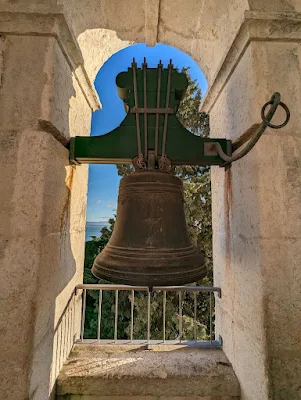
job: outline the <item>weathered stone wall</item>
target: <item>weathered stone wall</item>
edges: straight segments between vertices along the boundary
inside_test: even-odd
[[[232,363],[241,385],[243,399],[299,399],[301,395],[301,343],[300,339],[301,297],[299,288],[301,279],[300,261],[301,255],[300,169],[301,145],[300,114],[297,107],[300,102],[300,40],[298,36],[300,22],[285,20],[268,23],[258,20],[248,32],[274,32],[275,40],[271,41],[262,36],[251,41],[240,55],[242,48],[236,47],[238,62],[234,69],[226,76],[222,74],[217,79],[225,79],[222,91],[208,94],[208,100],[205,104],[210,111],[211,131],[214,136],[235,140],[255,122],[260,122],[260,109],[274,91],[280,91],[283,100],[291,110],[292,117],[288,126],[278,131],[268,129],[251,153],[243,159],[234,163],[229,171],[212,168],[214,249],[214,271],[215,285],[222,287],[222,300],[217,299],[217,331],[223,338],[224,350]],[[276,123],[284,120],[284,113],[279,112],[275,119]],[[285,23],[286,31],[281,29]]]
[[[70,350],[74,337],[78,337],[81,301],[73,295],[76,284],[82,282],[84,250],[86,193],[87,189],[87,166],[77,168],[69,165],[69,152],[64,146],[72,135],[89,135],[91,109],[79,81],[70,65],[70,61],[53,35],[19,34],[20,29],[26,29],[19,19],[9,32],[1,35],[0,46],[0,145],[1,183],[0,203],[0,256],[1,262],[0,275],[1,311],[0,327],[1,335],[1,376],[0,399],[24,399],[45,400],[53,390],[55,379],[60,367]]]
[[[93,83],[96,77],[96,76],[100,69],[107,60],[113,55],[119,51],[130,45],[134,43],[129,41],[120,40],[117,35],[115,31],[106,29],[92,29],[84,32],[79,35],[77,39],[82,52],[83,56],[85,60],[85,65],[88,75]]]

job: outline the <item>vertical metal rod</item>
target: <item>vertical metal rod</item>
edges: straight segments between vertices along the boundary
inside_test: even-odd
[[[161,108],[160,107],[160,100],[161,82],[162,64],[160,59],[160,63],[158,65],[158,77],[157,96],[157,109]],[[156,119],[155,138],[155,157],[159,156],[158,155],[158,150],[159,132],[159,115],[160,114],[156,113]]]
[[[166,292],[164,289],[163,294],[163,340],[164,344],[165,342],[166,331],[165,333],[166,326]]]
[[[212,294],[210,291],[210,341],[212,344]]]
[[[103,291],[101,290],[99,290],[99,297],[98,314],[98,321],[97,336],[98,342],[100,339],[100,331],[101,325],[102,309],[102,299]]]
[[[118,290],[115,290],[115,316],[114,333],[114,341],[116,344],[117,339],[117,335],[118,319]]]
[[[64,345],[63,357],[64,361],[67,357],[68,347],[67,349],[68,337],[68,308],[67,308],[64,315],[62,323],[64,320],[64,341],[63,345]]]
[[[67,334],[67,357],[69,356],[69,352],[71,347],[70,342],[70,338],[71,322],[71,317],[70,319],[71,312],[70,303],[69,303],[67,311],[68,312],[67,316],[68,314],[68,320],[67,318],[68,323]]]
[[[70,305],[72,303],[69,303],[67,309],[67,325],[66,342],[66,356],[67,358],[69,354],[70,344],[70,322],[70,312],[71,314]]]
[[[83,292],[83,300],[82,313],[82,317],[81,334],[81,340],[83,343],[84,335],[84,331],[85,319],[86,303],[86,291],[88,290],[84,289]]]
[[[65,354],[65,347],[66,339],[65,341],[66,329],[66,309],[64,313],[61,317],[62,336],[62,360],[64,360]]]
[[[136,63],[134,58],[132,63],[133,75],[134,92],[135,108],[138,108],[138,95],[137,86],[136,67]],[[140,125],[139,114],[137,113],[135,113],[136,119],[137,139],[138,152],[138,156],[140,156],[142,153],[141,143],[140,130]]]
[[[194,341],[197,342],[197,294],[198,293],[194,292]]]
[[[76,299],[76,295],[74,295],[73,298],[73,306],[72,311],[73,309],[72,316],[72,339],[71,337],[72,341],[72,346],[74,343],[76,338],[75,333],[75,315]]]
[[[147,105],[147,67],[146,58],[144,57],[143,69],[144,85],[144,110],[145,108],[144,117],[144,155],[145,159],[147,158],[148,154],[148,141],[147,122],[147,115],[146,111]]]
[[[60,371],[60,364],[59,366],[60,360],[60,346],[61,342],[59,338],[59,335],[60,325],[57,326],[56,335],[57,342],[56,345],[56,365],[55,363],[56,369],[56,377]]]
[[[72,322],[73,310],[72,303],[73,297],[70,303],[69,321],[69,339],[68,337],[69,343],[69,350],[71,350],[72,344],[72,328],[73,320]],[[74,298],[74,295],[73,296]]]
[[[71,320],[70,337],[70,345],[72,348],[72,346],[74,342],[74,315],[75,299],[75,294],[73,294],[71,305]]]
[[[59,328],[58,326],[55,332],[56,339],[55,356],[55,363],[53,360],[55,368],[53,369],[55,369],[55,373],[54,380],[55,380],[59,372],[58,359],[58,349],[59,345],[58,332]]]
[[[59,360],[59,370],[60,370],[63,362],[62,360],[63,358],[62,352],[63,354],[63,337],[62,328],[62,324],[61,322],[59,326],[60,328],[60,343]]]
[[[171,74],[173,67],[172,60],[170,60],[170,64],[168,66],[168,80],[166,96],[166,110],[169,106],[169,101],[171,82]],[[168,115],[166,112],[164,120],[163,136],[162,147],[162,156],[166,155],[165,154],[166,141],[167,131],[168,119]]]
[[[179,291],[179,340],[181,343],[182,335],[182,293],[183,292]]]
[[[148,297],[147,301],[148,299],[147,308],[147,343],[149,343],[150,339],[150,291],[148,291]]]
[[[131,317],[130,334],[130,340],[132,343],[133,339],[133,334],[134,318],[134,290],[132,290],[131,307]]]

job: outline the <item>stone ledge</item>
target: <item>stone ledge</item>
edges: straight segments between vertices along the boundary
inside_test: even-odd
[[[239,400],[241,396],[184,396],[186,397],[180,396],[123,396],[105,396],[75,395],[69,394],[61,398],[60,396],[56,399],[69,400]]]
[[[240,398],[240,391],[239,384],[231,365],[221,350],[213,349],[203,349],[194,347],[154,345],[151,350],[147,350],[143,347],[127,345],[91,345],[79,344],[74,347],[57,380],[57,399],[63,399],[112,400],[116,398],[127,399],[131,398],[145,400],[157,398],[162,400],[173,399],[202,399],[227,400]]]
[[[94,86],[90,80],[85,69],[82,54],[77,41],[72,32],[66,20],[61,7],[39,6],[34,7],[18,6],[18,12],[15,7],[2,5],[0,8],[0,34],[9,35],[54,36],[77,81],[90,107],[94,111],[101,108],[101,104]]]
[[[301,41],[301,13],[293,12],[275,12],[245,11],[243,20],[236,36],[220,65],[201,105],[201,110],[205,112],[209,113],[213,107],[231,76],[240,60],[245,52],[250,42],[255,41]]]
[[[97,396],[91,395],[93,396],[87,395],[76,395],[68,394],[62,397],[57,397],[57,400],[115,400],[240,400],[241,396],[101,396],[95,395]]]

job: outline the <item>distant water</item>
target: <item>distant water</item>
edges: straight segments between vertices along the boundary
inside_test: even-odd
[[[104,222],[102,223],[95,223],[87,222],[86,228],[86,232],[85,241],[89,241],[93,239],[89,236],[94,236],[99,237],[101,236],[101,232],[102,228],[108,225],[108,224]]]

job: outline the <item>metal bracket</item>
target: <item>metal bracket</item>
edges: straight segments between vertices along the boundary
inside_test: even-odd
[[[247,144],[242,150],[235,154],[230,156],[223,151],[219,143],[215,143],[214,146],[220,157],[224,160],[223,167],[227,167],[231,165],[231,163],[240,159],[249,153],[258,141],[263,134],[266,128],[269,127],[275,129],[279,129],[285,126],[289,122],[290,118],[290,112],[288,108],[284,103],[280,101],[281,97],[280,92],[275,92],[272,96],[270,100],[262,107],[261,113],[262,123],[260,124]],[[271,121],[278,107],[279,105],[285,110],[286,116],[284,122],[278,125],[272,124]],[[268,106],[271,106],[266,116],[265,111]]]
[[[207,156],[217,156],[218,154],[218,153],[215,147],[214,143],[209,142],[205,142],[204,145],[204,155]]]

